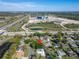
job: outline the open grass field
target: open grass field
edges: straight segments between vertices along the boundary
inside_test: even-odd
[[[79,24],[65,24],[64,26],[71,29],[79,29]]]
[[[65,56],[61,58],[64,59],[76,59],[78,58],[74,56],[68,57],[69,56]]]
[[[40,23],[29,25],[29,28],[44,28],[46,30],[55,30],[53,31],[61,30],[61,27],[60,27],[52,22],[48,23]]]
[[[5,25],[7,24],[4,22],[0,22],[0,27],[4,26]]]

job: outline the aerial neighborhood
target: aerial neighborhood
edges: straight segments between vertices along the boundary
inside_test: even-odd
[[[28,13],[27,12],[23,13],[10,13],[10,15],[7,13],[3,14],[5,15],[0,16],[0,59],[79,59],[79,22],[78,20],[74,20],[75,18],[74,19],[68,18],[61,16],[63,17],[59,17],[57,14],[56,16],[53,12],[52,14],[50,13],[44,14],[46,13],[42,13],[38,12],[40,13],[35,12],[31,14],[32,13]],[[62,13],[59,14],[62,15]]]

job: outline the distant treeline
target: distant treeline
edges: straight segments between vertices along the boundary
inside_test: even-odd
[[[54,15],[59,17],[71,19],[75,20],[79,20],[79,12],[78,11],[74,12],[26,12],[20,11],[22,12],[0,12],[0,16],[14,16],[22,14],[20,15],[26,15],[37,16],[41,16],[50,15]]]
[[[79,20],[79,12],[25,12],[25,14],[28,14],[32,16],[39,16],[50,15],[54,15],[58,17],[66,18],[75,20]]]
[[[0,16],[14,16],[23,14],[24,16],[24,13],[16,12],[0,12]]]
[[[75,20],[79,20],[79,12],[65,12],[61,13],[54,13],[54,15],[59,17],[71,19]]]

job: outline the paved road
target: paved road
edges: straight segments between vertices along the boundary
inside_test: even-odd
[[[2,29],[3,30],[16,24],[17,23],[22,21],[22,19],[23,21],[25,17],[22,18],[10,24],[4,26],[0,28],[0,31]]]
[[[21,36],[29,35],[34,32],[30,32],[22,31],[20,32],[4,32],[2,35],[14,36],[17,35],[23,35]]]
[[[26,28],[27,25],[28,27],[29,23],[27,23],[23,25],[22,28],[23,29],[26,31],[30,30],[28,29],[30,28]]]
[[[31,47],[29,45],[29,50],[28,59],[32,59],[32,57],[33,51]]]
[[[11,36],[20,35],[24,36],[29,35],[35,33],[35,32],[22,31],[20,32],[5,32],[1,35],[6,35]],[[75,33],[79,33],[79,31],[61,31],[64,33],[70,34]],[[59,31],[49,31],[49,33],[55,34]]]

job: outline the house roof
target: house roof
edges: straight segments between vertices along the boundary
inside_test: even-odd
[[[65,52],[61,51],[57,51],[57,52],[59,56],[63,56],[66,55]]]
[[[40,39],[39,38],[37,42],[39,43],[37,44],[42,44],[44,42]]]

